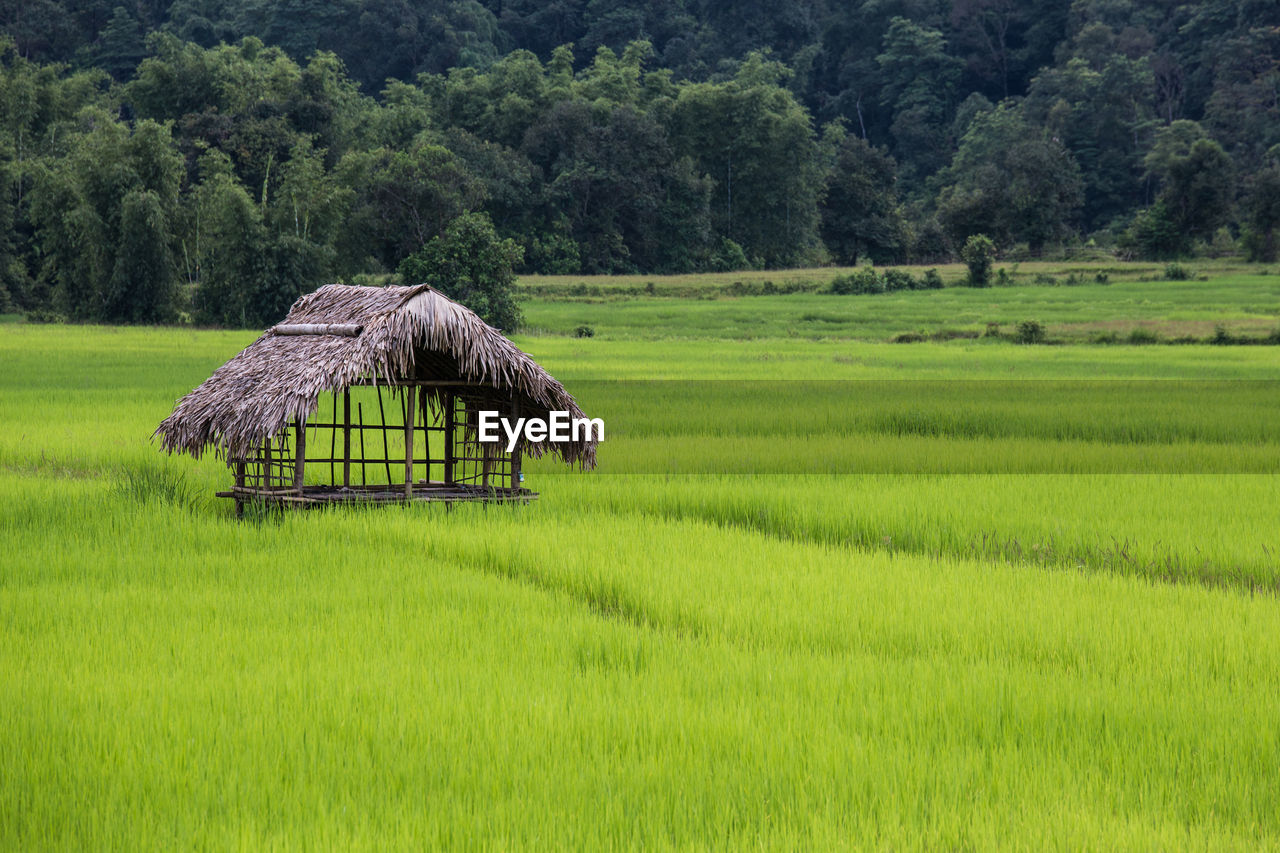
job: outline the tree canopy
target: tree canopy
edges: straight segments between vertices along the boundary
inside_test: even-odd
[[[1280,144],[1280,7],[1234,0],[1182,5],[1143,0],[1012,3],[1007,0],[741,4],[681,0],[542,4],[517,0],[344,0],[190,0],[126,5],[80,0],[0,3],[0,310],[54,311],[73,318],[145,323],[178,319],[237,325],[272,323],[295,296],[327,280],[393,273],[460,222],[481,222],[520,250],[514,272],[655,273],[870,260],[881,263],[956,256],[970,235],[982,231],[999,250],[1033,254],[1088,241],[1147,256],[1177,256],[1236,237],[1256,258],[1276,255],[1276,146]]]

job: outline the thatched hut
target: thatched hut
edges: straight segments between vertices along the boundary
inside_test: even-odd
[[[589,468],[595,465],[596,437],[586,432],[567,442],[519,442],[509,454],[505,444],[479,441],[476,417],[481,410],[498,411],[503,418],[548,417],[552,411],[568,411],[573,418],[585,418],[573,397],[531,358],[468,309],[426,285],[378,288],[333,284],[298,299],[283,322],[270,329],[182,399],[155,432],[166,450],[199,456],[211,448],[234,469],[235,487],[218,495],[235,498],[239,509],[247,499],[294,505],[348,501],[459,500],[527,500],[537,495],[521,486],[521,455],[555,454],[568,464]]]

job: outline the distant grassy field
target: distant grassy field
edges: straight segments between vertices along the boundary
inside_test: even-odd
[[[1280,277],[1262,268],[1242,269],[1221,265],[1192,268],[1195,280],[1161,281],[1163,266],[1020,264],[1010,286],[974,289],[959,285],[963,268],[943,267],[941,273],[950,286],[941,290],[842,295],[827,293],[832,278],[849,270],[813,270],[653,278],[526,277],[520,287],[531,297],[524,307],[531,332],[558,335],[572,334],[579,326],[589,326],[596,335],[608,338],[650,340],[674,337],[740,339],[784,338],[886,340],[905,334],[952,336],[959,334],[1015,336],[1018,324],[1033,320],[1045,326],[1049,341],[1078,342],[1145,343],[1186,338],[1210,339],[1218,327],[1233,335],[1262,338],[1280,330]],[[763,281],[799,292],[772,294],[760,290]],[[1036,284],[1035,276],[1053,278],[1058,284]],[[1107,284],[1095,282],[1097,273],[1107,273]],[[1078,283],[1065,284],[1074,275]]]
[[[1176,304],[1197,318],[1274,316],[1276,278],[1227,274],[1207,283],[959,289],[878,296],[636,297],[594,303],[535,300],[528,313],[673,305],[661,326],[599,324],[593,339],[534,333],[517,339],[609,426],[598,473],[528,468],[542,499],[527,507],[390,508],[235,518],[212,493],[230,480],[221,461],[164,457],[146,439],[177,398],[255,337],[250,333],[5,324],[0,347],[0,849],[600,847],[1264,849],[1280,846],[1280,726],[1275,722],[1280,685],[1280,348],[1268,346],[1018,346],[1002,339],[886,344],[894,323],[946,322],[972,297],[1017,317],[1056,298],[1063,314],[1166,323]],[[894,307],[897,317],[848,336],[787,334],[791,300]],[[737,334],[742,306],[774,306],[761,337]]]

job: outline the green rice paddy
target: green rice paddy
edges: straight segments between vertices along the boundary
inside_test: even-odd
[[[526,306],[528,316],[596,323],[596,338],[530,334],[516,340],[608,424],[599,472],[579,474],[540,462],[526,470],[541,499],[528,507],[398,507],[234,516],[212,493],[230,481],[221,461],[165,457],[147,439],[178,398],[255,337],[253,333],[4,324],[0,339],[0,849],[778,848],[789,849],[1264,849],[1280,847],[1280,348],[1269,346],[1018,345],[997,338],[893,345],[880,332],[951,315],[972,292],[1012,318],[1032,309],[1052,326],[1051,300],[1091,324],[1214,322],[1213,316],[1277,317],[1278,279],[1227,272],[1152,307],[1151,282],[1115,282],[1101,303],[1084,287],[925,291],[877,296],[631,297],[594,303],[541,299]],[[868,312],[846,335],[788,335],[785,318],[815,299]],[[766,335],[744,332],[736,318],[743,305],[766,307]]]

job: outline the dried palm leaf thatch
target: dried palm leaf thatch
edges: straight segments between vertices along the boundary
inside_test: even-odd
[[[209,447],[229,460],[250,456],[254,448],[296,419],[304,421],[316,412],[321,393],[341,392],[360,379],[393,384],[402,380],[465,382],[473,388],[459,388],[457,393],[500,401],[495,407],[510,414],[518,405],[520,416],[548,417],[551,410],[565,410],[574,418],[585,417],[572,396],[538,364],[470,310],[428,286],[365,287],[330,284],[297,300],[282,324],[282,332],[271,329],[213,373],[209,379],[181,399],[155,432],[168,452],[186,452],[197,458]],[[536,458],[547,451],[559,455],[566,463],[594,468],[597,442],[585,436],[575,442],[526,444],[521,451]],[[304,333],[306,326],[315,326],[315,333]]]

